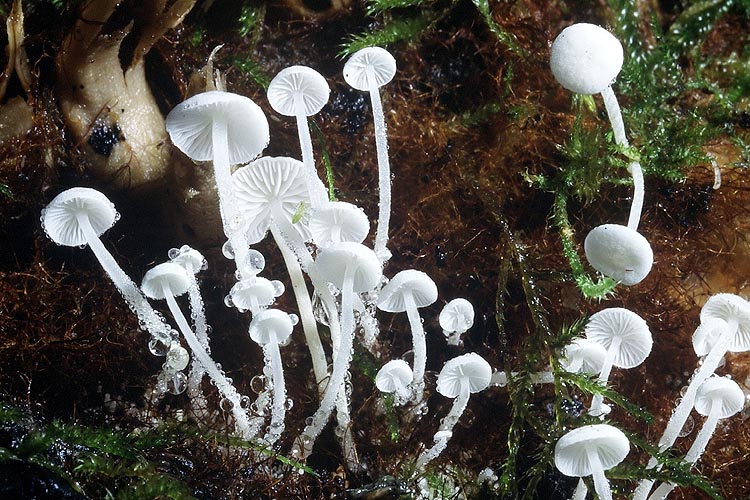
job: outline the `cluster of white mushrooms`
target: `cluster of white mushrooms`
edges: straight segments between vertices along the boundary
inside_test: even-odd
[[[379,172],[379,210],[373,248],[365,245],[371,226],[363,210],[349,203],[331,201],[318,175],[307,120],[327,104],[330,90],[323,76],[308,66],[292,66],[279,72],[268,87],[268,103],[278,114],[296,118],[302,159],[261,156],[270,139],[266,115],[250,98],[218,90],[208,91],[187,99],[169,113],[166,123],[173,144],[196,162],[212,162],[226,242],[222,253],[236,264],[236,282],[226,294],[225,305],[250,314],[249,337],[264,350],[263,386],[254,400],[240,393],[210,355],[209,332],[196,274],[207,267],[199,252],[187,246],[169,251],[169,260],[147,271],[139,288],[119,266],[98,238],[119,218],[114,206],[102,193],[88,188],[74,188],[57,195],[41,214],[46,234],[59,245],[89,246],[148,334],[152,353],[167,357],[153,395],[188,393],[194,411],[211,413],[200,382],[207,376],[220,395],[221,409],[232,415],[236,435],[272,446],[284,432],[286,410],[291,407],[286,392],[280,351],[299,322],[310,353],[320,404],[292,446],[291,457],[303,461],[311,454],[316,439],[334,413],[345,458],[355,464],[346,384],[356,333],[365,346],[371,346],[379,332],[375,309],[394,314],[406,312],[412,335],[413,362],[397,359],[385,362],[374,380],[379,391],[393,394],[394,406],[407,406],[409,418],[417,420],[426,412],[425,381],[427,346],[420,310],[438,300],[436,284],[421,270],[403,270],[386,279],[382,271],[389,258],[388,237],[391,180],[385,122],[378,88],[391,81],[396,71],[395,59],[383,48],[371,47],[355,53],[344,67],[344,79],[355,89],[370,92]],[[750,350],[750,304],[735,295],[722,294],[711,297],[701,313],[701,325],[694,336],[696,353],[704,358],[658,444],[662,452],[674,443],[693,407],[708,419],[684,461],[695,463],[719,421],[741,410],[745,398],[735,382],[712,375],[725,352]],[[565,29],[552,45],[551,66],[558,81],[571,92],[603,95],[617,144],[628,146],[621,115],[611,85],[622,64],[623,52],[619,42],[602,27],[578,23]],[[646,322],[632,311],[610,307],[591,316],[585,328],[585,338],[574,339],[561,355],[562,370],[596,376],[604,386],[613,368],[632,368],[641,364],[651,352],[652,338]],[[593,229],[584,242],[587,258],[594,268],[626,285],[636,285],[648,275],[654,258],[649,243],[637,231],[644,191],[640,165],[634,160],[629,163],[635,189],[628,225],[606,224]],[[562,474],[578,477],[591,476],[599,498],[612,499],[605,471],[620,463],[629,452],[629,439],[613,425],[602,423],[579,427],[562,436],[555,447],[555,464]],[[447,361],[437,378],[436,391],[455,402],[415,464],[417,474],[445,449],[471,395],[492,386],[504,387],[518,374],[494,371],[479,354],[467,353]],[[272,307],[284,290],[282,283],[263,278],[265,258],[252,247],[270,232],[286,264],[300,316]],[[461,335],[474,325],[474,309],[468,301],[460,298],[449,301],[438,317],[448,345],[462,346]],[[594,395],[587,413],[603,420],[610,410],[600,394]],[[151,306],[148,299],[165,300],[177,330]],[[331,345],[328,354],[318,331],[321,324],[330,330]],[[554,382],[552,371],[531,375],[533,383]],[[184,315],[176,298],[187,293],[191,322]],[[650,498],[664,498],[674,486],[662,483]],[[646,499],[653,482],[644,480],[635,498]],[[575,498],[585,498],[587,487],[581,479]],[[655,458],[647,466],[659,467]]]

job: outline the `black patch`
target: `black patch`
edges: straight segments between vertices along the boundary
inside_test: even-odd
[[[125,140],[121,130],[117,124],[109,124],[97,121],[88,138],[88,143],[95,152],[106,157],[110,157],[113,147],[119,142]]]

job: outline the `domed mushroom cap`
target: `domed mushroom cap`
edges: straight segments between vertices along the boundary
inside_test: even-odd
[[[382,277],[382,267],[378,258],[373,250],[361,244],[352,242],[344,242],[322,249],[319,253],[314,264],[321,276],[338,288],[342,289],[347,268],[351,267],[353,271],[353,292],[358,293],[372,290]]]
[[[146,272],[143,278],[141,287],[144,294],[148,297],[154,299],[165,299],[163,287],[168,286],[171,291],[173,296],[179,296],[187,292],[190,285],[190,280],[186,270],[181,266],[172,262],[166,262],[153,267]]]
[[[166,127],[173,144],[194,161],[213,161],[213,139],[212,130],[215,119],[226,120],[226,125],[229,159],[231,164],[245,163],[257,157],[269,143],[269,126],[265,115],[259,106],[247,97],[223,91],[208,91],[194,96],[177,105],[166,117]]]
[[[169,257],[171,262],[176,263],[190,272],[196,274],[201,270],[207,268],[207,263],[205,257],[198,251],[187,245],[183,245],[180,249],[172,249],[176,251],[170,251]]]
[[[438,320],[441,327],[444,331],[452,333],[461,333],[465,332],[473,326],[475,314],[473,306],[468,300],[461,298],[456,298],[446,304],[439,314]]]
[[[707,416],[711,413],[712,409],[719,405],[720,410],[718,418],[722,419],[730,417],[743,409],[745,401],[745,396],[742,390],[737,383],[727,377],[712,376],[705,381],[698,389],[694,403],[696,411],[702,415]]]
[[[737,295],[725,293],[722,293],[711,296],[701,310],[700,316],[701,324],[712,318],[719,318],[729,323],[737,322],[737,329],[731,342],[728,347],[728,351],[733,352],[742,352],[750,350],[750,303]]]
[[[591,475],[593,470],[592,465],[589,460],[589,453],[596,454],[603,470],[609,470],[622,462],[629,452],[630,444],[624,433],[615,427],[605,424],[596,424],[581,427],[570,431],[560,438],[555,446],[554,459],[557,469],[564,475],[574,477],[583,477]]]
[[[264,345],[272,343],[278,344],[284,342],[291,334],[293,330],[293,324],[289,314],[277,309],[268,309],[258,312],[253,318],[249,327],[249,334],[252,340],[260,345]]]
[[[248,244],[253,244],[262,240],[271,223],[274,203],[279,203],[282,212],[291,221],[302,203],[309,204],[309,200],[303,163],[295,159],[286,157],[263,157],[236,170],[232,175],[237,209],[247,221],[247,230]],[[297,224],[298,229],[307,235],[301,225]]]
[[[381,290],[377,307],[381,310],[394,313],[406,311],[407,307],[405,296],[410,295],[418,308],[424,307],[433,304],[437,299],[438,293],[437,288],[434,282],[426,273],[415,270],[405,270],[396,274]]]
[[[253,301],[254,299],[259,307],[266,307],[274,302],[276,295],[276,291],[271,281],[263,277],[255,276],[257,277],[242,280],[237,282],[231,289],[229,294],[233,303],[238,309],[247,311],[252,308]]]
[[[653,264],[653,252],[649,243],[640,233],[625,226],[614,224],[603,224],[589,232],[584,242],[584,249],[588,261],[596,270],[628,286],[634,285],[642,281],[649,273]]]
[[[396,71],[396,62],[393,56],[386,50],[380,47],[367,47],[356,52],[349,58],[345,64],[343,72],[344,80],[352,87],[357,90],[364,91],[369,91],[371,83],[378,88],[390,82],[395,75]],[[369,82],[372,77],[373,81]]]
[[[612,346],[616,338],[618,345],[613,361],[614,366],[628,369],[640,365],[650,354],[653,342],[651,333],[645,321],[635,313],[623,308],[608,308],[593,314],[590,318],[585,328],[585,334],[587,338],[602,345],[608,351]]]
[[[438,376],[437,385],[437,391],[444,396],[451,398],[457,397],[463,390],[467,390],[471,393],[476,393],[481,391],[488,387],[491,381],[492,374],[492,370],[489,364],[482,357],[475,353],[468,353],[463,355],[456,357],[446,362]]]
[[[118,214],[113,204],[105,195],[98,191],[90,188],[76,187],[60,193],[51,201],[43,211],[41,219],[43,227],[48,237],[59,245],[72,246],[84,245],[87,241],[77,219],[79,215],[85,215],[98,237],[114,225],[118,218]]]
[[[554,41],[551,48],[550,67],[557,81],[565,88],[575,93],[584,94],[593,94],[600,93],[610,85],[620,72],[623,62],[623,49],[618,39],[606,30],[596,25],[585,23],[578,23],[565,28]]]
[[[720,318],[714,317],[707,320],[699,325],[694,332],[692,338],[692,342],[696,356],[703,356],[707,355],[715,344],[720,338],[722,334],[726,332],[728,328],[727,322]]]
[[[277,112],[285,116],[295,116],[300,113],[307,117],[316,114],[325,106],[329,99],[330,89],[324,77],[319,73],[310,67],[297,65],[282,69],[270,82],[267,93],[268,100],[272,108]]]
[[[375,378],[376,387],[382,392],[389,393],[393,393],[408,386],[413,381],[413,372],[409,365],[403,360],[398,359],[387,362],[378,372]]]
[[[570,344],[565,347],[563,355],[560,359],[561,366],[566,371],[572,373],[578,373],[597,374],[602,370],[606,355],[606,348],[601,344],[593,340],[586,338],[576,338]]]
[[[353,204],[337,201],[328,203],[313,212],[309,221],[309,227],[313,240],[318,246],[323,247],[342,242],[351,242],[362,243],[369,233],[370,227],[369,221],[363,210]]]

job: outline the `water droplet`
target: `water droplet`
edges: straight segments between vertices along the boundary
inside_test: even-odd
[[[171,248],[170,250],[169,248],[167,255],[170,260],[173,260],[178,257],[181,253],[179,249],[175,248]]]
[[[166,355],[166,365],[175,371],[179,371],[185,369],[189,363],[190,357],[187,350],[177,343],[175,341],[171,346]]]
[[[276,297],[280,296],[284,293],[285,289],[284,285],[281,281],[277,280],[272,280],[271,283],[274,289],[274,294]]]
[[[291,322],[293,326],[296,326],[299,322],[299,317],[297,314],[291,313],[290,312],[289,317]]]
[[[285,409],[288,411],[292,409],[294,405],[294,401],[290,398],[287,398],[285,402]]]
[[[678,437],[685,437],[691,434],[695,426],[695,422],[692,416],[688,416],[688,417],[678,435]]]
[[[231,308],[234,306],[232,298],[230,294],[229,294],[224,297],[224,303],[226,307]]]
[[[251,379],[250,384],[251,389],[254,393],[259,394],[264,391],[266,383],[266,378],[262,375],[257,375]]]
[[[222,254],[228,259],[233,260],[235,256],[230,242],[228,241],[223,244],[222,249]]]
[[[151,353],[156,356],[165,356],[169,352],[170,348],[170,344],[164,342],[154,337],[151,337],[148,346]]]
[[[183,393],[187,387],[187,376],[183,372],[179,371],[173,374],[166,382],[166,391],[174,395],[178,395]]]

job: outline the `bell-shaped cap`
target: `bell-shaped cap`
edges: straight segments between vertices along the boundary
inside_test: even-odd
[[[653,342],[651,333],[645,321],[638,314],[623,308],[608,308],[593,314],[586,325],[585,334],[587,338],[602,345],[607,350],[612,348],[616,349],[613,360],[613,365],[622,368],[628,369],[640,365],[650,354]]]
[[[482,391],[490,385],[492,374],[492,370],[488,362],[476,353],[469,353],[456,357],[446,362],[438,376],[437,385],[437,391],[444,396],[451,398],[455,398],[464,391],[471,393],[476,393]]]
[[[254,316],[249,327],[249,334],[252,340],[261,345],[282,343],[288,339],[293,330],[293,324],[289,314],[277,309],[269,309],[258,312]]]
[[[49,203],[42,213],[41,219],[43,227],[48,237],[57,244],[68,246],[79,246],[88,243],[79,224],[79,215],[85,215],[94,231],[99,236],[112,227],[118,218],[118,214],[114,206],[108,198],[100,192],[91,188],[75,187],[60,193]]]
[[[692,342],[694,350],[697,356],[706,356],[723,334],[727,333],[728,325],[726,321],[718,317],[714,317],[708,319],[700,324],[693,333]]]
[[[733,352],[742,352],[750,350],[750,303],[737,295],[725,293],[721,293],[711,296],[701,310],[700,316],[701,324],[712,318],[721,318],[729,324],[736,322],[737,327],[733,337],[728,347],[728,351]]]
[[[576,338],[564,348],[564,353],[560,360],[561,365],[564,370],[571,373],[599,374],[602,370],[606,355],[606,348],[601,344],[593,340],[586,338]]]
[[[309,230],[316,245],[323,247],[342,242],[351,242],[362,243],[369,233],[370,227],[369,221],[363,210],[350,203],[337,201],[328,203],[312,212],[309,221]]]
[[[730,417],[742,410],[745,403],[745,396],[738,384],[729,378],[716,376],[714,375],[703,382],[697,391],[694,404],[696,410],[700,415],[708,416],[715,407],[719,409],[718,418],[722,419]]]
[[[262,240],[271,224],[274,204],[279,204],[282,212],[291,222],[303,203],[309,205],[309,200],[303,163],[295,159],[286,157],[263,157],[236,170],[232,175],[237,209],[246,221],[248,244],[253,244]],[[303,237],[308,234],[300,224],[295,225],[303,233]]]
[[[222,91],[208,91],[193,96],[179,104],[166,116],[166,127],[173,144],[194,161],[213,161],[214,150],[212,129],[215,120],[224,120],[226,125],[229,160],[231,164],[246,163],[259,156],[269,141],[269,127],[265,114],[255,102],[244,96]]]
[[[407,309],[406,295],[410,295],[417,308],[429,306],[437,300],[438,293],[437,288],[434,282],[426,273],[416,270],[405,270],[396,274],[382,289],[379,296],[378,309],[391,313],[405,312]]]
[[[472,304],[467,300],[463,298],[456,298],[447,303],[443,308],[439,314],[438,320],[441,327],[445,332],[454,333],[464,333],[473,326],[475,314]]]
[[[630,443],[624,433],[615,427],[605,424],[596,424],[581,427],[570,431],[561,437],[556,444],[554,454],[555,465],[562,474],[573,477],[583,477],[591,475],[594,469],[589,459],[590,453],[597,457],[602,470],[606,471],[621,463],[630,451]]]
[[[299,115],[308,116],[316,114],[325,106],[329,99],[330,89],[324,77],[319,73],[310,67],[297,65],[282,69],[270,82],[267,92],[267,98],[272,108],[281,115],[288,116],[295,116]]]
[[[408,363],[403,360],[392,360],[383,365],[376,375],[375,380],[376,387],[382,392],[387,393],[392,393],[404,390],[413,380],[413,373]]]
[[[251,310],[254,300],[260,308],[266,307],[273,303],[276,297],[276,291],[272,282],[262,277],[256,276],[251,278],[240,280],[232,287],[229,294],[234,306],[243,311]]]
[[[364,91],[369,91],[371,84],[378,88],[386,84],[392,80],[396,72],[396,62],[393,56],[386,50],[380,47],[367,47],[356,52],[349,58],[345,64],[343,72],[344,80],[352,87],[357,90]]]
[[[187,245],[183,245],[182,248],[170,250],[170,261],[181,266],[191,273],[196,274],[201,270],[207,268],[207,263],[205,257],[197,250]]]
[[[352,288],[355,293],[362,293],[373,289],[382,278],[382,266],[377,256],[373,250],[359,243],[349,242],[344,242],[322,249],[319,253],[314,264],[321,276],[339,289],[343,288],[345,274],[349,268],[352,276]]]
[[[153,299],[165,299],[164,286],[168,287],[171,291],[173,296],[179,296],[187,292],[190,285],[190,280],[185,268],[173,262],[167,262],[155,266],[147,271],[143,277],[141,289],[146,296]]]
[[[623,62],[623,49],[618,39],[606,30],[596,25],[584,23],[579,23],[566,27],[557,37],[551,46],[550,67],[555,77],[561,86],[575,93],[582,94],[592,94],[601,93],[615,80],[621,69]]]
[[[649,274],[654,260],[652,248],[647,240],[638,232],[625,226],[616,224],[603,224],[589,232],[584,242],[584,248],[587,260],[596,270],[628,286],[634,285],[640,282]]]

